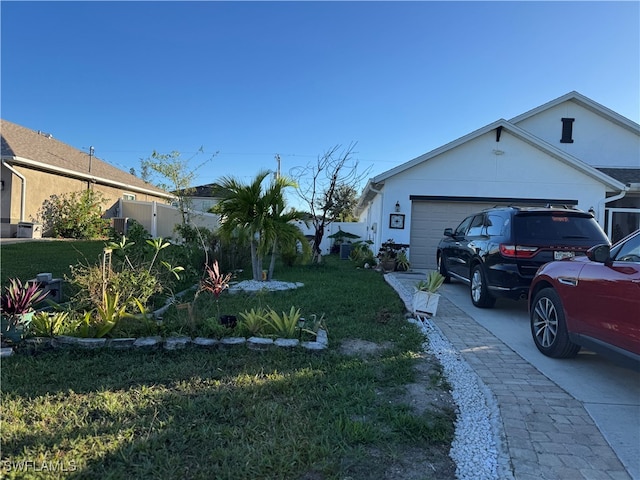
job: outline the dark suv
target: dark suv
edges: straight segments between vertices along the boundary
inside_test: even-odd
[[[453,277],[469,284],[472,302],[476,307],[493,307],[497,297],[516,299],[526,298],[530,284],[538,268],[548,262],[586,254],[586,250],[597,244],[610,243],[606,235],[590,213],[570,208],[544,207],[510,207],[491,208],[465,218],[455,230],[447,227],[437,249],[437,262],[439,270],[447,282]]]

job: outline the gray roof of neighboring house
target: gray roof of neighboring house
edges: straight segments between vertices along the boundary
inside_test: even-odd
[[[637,183],[635,184],[640,183],[640,168],[635,169],[631,168],[598,168],[596,169],[626,185]]]
[[[215,185],[215,183],[208,184],[197,186],[186,189],[186,194],[184,190],[179,190],[178,193],[183,193],[187,197],[214,197],[213,192],[213,188]]]
[[[55,139],[50,135],[42,132],[29,129],[5,120],[0,120],[1,146],[2,159],[11,163],[45,170],[49,167],[54,172],[64,176],[66,171],[69,177],[77,175],[83,178],[94,178],[98,184],[105,180],[122,184],[122,188],[126,190],[139,191],[165,198],[173,197],[169,193],[129,173],[119,169],[94,156],[90,158],[89,154],[79,150]]]

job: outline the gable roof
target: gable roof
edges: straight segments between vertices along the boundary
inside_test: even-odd
[[[504,119],[501,119],[471,133],[389,170],[371,179],[369,183],[380,184],[387,179],[441,154],[446,152],[496,129],[500,128],[528,144],[594,178],[612,188],[623,189],[625,185],[597,169],[546,142]]]
[[[387,179],[418,165],[498,128],[505,130],[521,140],[540,150],[562,162],[601,182],[609,188],[620,191],[627,190],[626,183],[623,179],[635,177],[633,168],[623,173],[618,169],[597,169],[558,148],[518,127],[516,123],[568,100],[573,101],[625,128],[640,136],[640,125],[587,98],[574,91],[516,117],[509,121],[501,119],[400,165],[370,179],[367,184],[358,202],[358,208],[361,208],[375,197]]]
[[[509,123],[516,124],[539,113],[554,107],[567,101],[571,101],[605,118],[613,123],[634,133],[640,136],[640,125],[610,109],[586,97],[575,91],[566,94],[520,115],[509,120]]]
[[[173,195],[144,181],[136,176],[115,167],[94,156],[90,156],[86,153],[55,139],[49,134],[29,129],[5,120],[0,120],[1,152],[2,160],[15,165],[20,165],[57,174],[96,182],[130,191],[144,193],[163,198],[173,198]]]

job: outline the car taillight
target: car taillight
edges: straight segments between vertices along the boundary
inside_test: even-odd
[[[504,257],[515,258],[529,258],[533,257],[537,253],[539,249],[538,247],[530,246],[513,245],[505,244],[499,244],[500,252]]]

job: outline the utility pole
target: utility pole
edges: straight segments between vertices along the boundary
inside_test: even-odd
[[[94,155],[94,148],[95,147],[91,146],[89,148],[89,165],[88,172],[91,173],[92,164],[92,160]],[[87,182],[87,190],[91,190],[91,182],[89,179]]]
[[[280,178],[281,168],[281,159],[279,154],[276,154],[275,157],[277,164],[276,179],[278,179]]]
[[[91,173],[92,161],[92,160],[94,153],[94,148],[95,147],[91,146],[89,148],[89,173]]]

